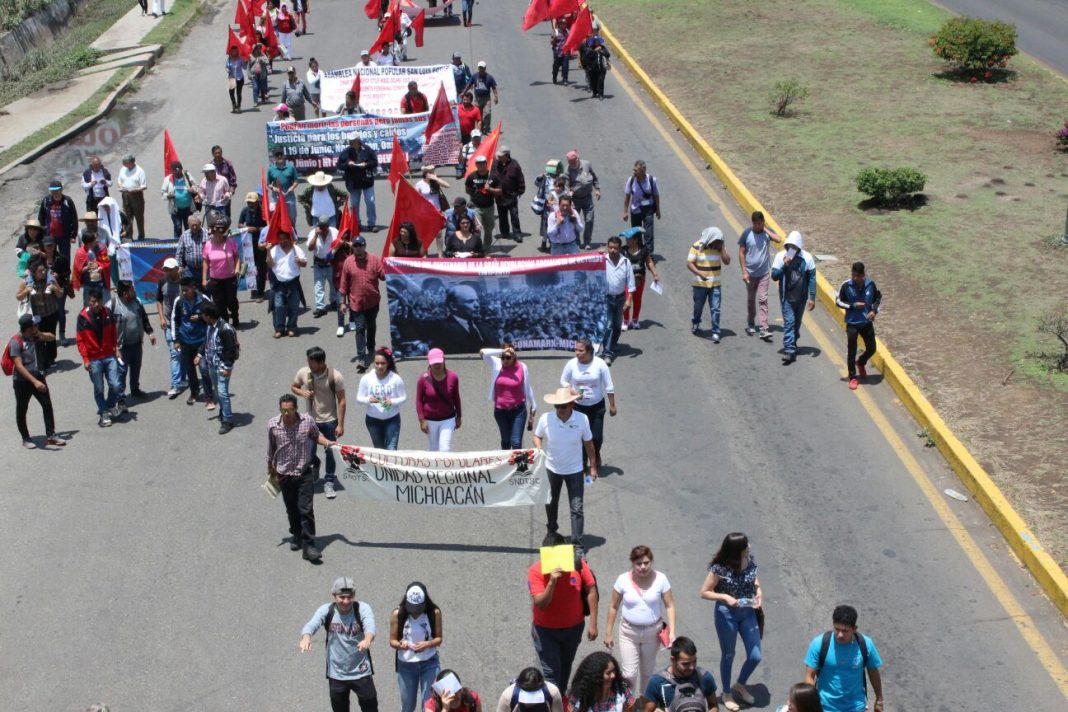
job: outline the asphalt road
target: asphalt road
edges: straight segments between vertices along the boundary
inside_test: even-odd
[[[959,14],[1001,20],[1015,24],[1018,32],[1018,47],[1055,69],[1063,75],[1068,75],[1068,44],[1065,40],[1068,35],[1068,0],[1013,0],[1009,2],[994,0],[937,0],[937,4]]]
[[[802,359],[784,369],[774,346],[744,336],[744,296],[736,264],[726,270],[722,345],[689,334],[690,294],[683,255],[703,227],[717,223],[730,235],[743,218],[732,204],[674,149],[674,131],[657,128],[634,100],[651,105],[616,65],[602,103],[577,88],[549,84],[550,54],[544,29],[519,33],[522,0],[479,4],[474,29],[428,27],[426,48],[411,51],[418,63],[442,62],[459,48],[468,64],[484,57],[500,83],[506,141],[531,180],[543,162],[576,146],[598,171],[604,192],[597,218],[598,241],[621,229],[622,184],[635,158],[647,160],[664,193],[664,220],[658,227],[665,296],[646,295],[645,330],[624,334],[627,349],[614,367],[620,415],[608,422],[605,456],[611,472],[587,491],[587,536],[604,597],[634,544],[650,544],[677,592],[680,632],[697,640],[700,661],[720,678],[711,606],[697,596],[710,557],[727,531],[748,532],[766,592],[765,660],[752,679],[761,707],[774,708],[802,674],[807,641],[829,627],[833,605],[852,602],[883,655],[887,710],[1065,709],[1063,669],[1068,642],[1061,619],[1014,560],[975,503],[949,502],[963,528],[951,531],[842,376],[843,336],[819,310],[805,318],[831,339],[820,343],[806,326]],[[355,389],[354,344],[334,337],[329,319],[302,318],[302,337],[273,342],[265,306],[245,303],[241,315],[259,324],[242,332],[242,356],[232,383],[240,427],[222,438],[202,407],[166,400],[166,351],[147,348],[144,382],[155,397],[108,431],[97,429],[89,383],[72,348],[62,351],[66,371],[50,378],[60,429],[72,436],[64,452],[23,452],[10,414],[0,421],[5,483],[0,515],[0,706],[6,711],[79,710],[99,700],[118,710],[264,710],[327,709],[320,635],[311,654],[297,653],[298,632],[341,573],[357,579],[359,598],[372,603],[382,631],[374,648],[382,710],[394,709],[398,699],[385,633],[386,618],[410,580],[423,580],[445,612],[444,662],[491,701],[533,657],[525,572],[544,533],[541,509],[439,511],[316,498],[325,563],[313,567],[288,550],[283,505],[262,494],[264,427],[309,346],[321,344]],[[207,17],[110,123],[121,138],[102,152],[113,170],[126,149],[138,153],[154,188],[161,178],[161,133],[168,127],[185,162],[196,167],[216,142],[237,165],[241,193],[254,188],[264,159],[264,111],[230,116],[220,54],[232,5],[221,15]],[[375,31],[352,0],[316,0],[309,36],[295,42],[301,71],[312,52],[326,68],[352,65]],[[5,235],[36,205],[52,173],[81,171],[78,147],[52,153],[0,186]],[[487,374],[478,359],[451,360],[461,378],[466,412],[456,449],[491,448],[498,437],[484,392]],[[935,452],[924,448],[887,386],[865,386],[905,454],[916,459],[936,491],[960,485]],[[537,393],[553,390],[567,353],[527,355]],[[413,411],[405,409],[400,446],[423,447]],[[998,574],[982,576],[958,541],[970,541]],[[152,234],[170,234],[163,202],[151,199]],[[361,412],[351,409],[345,442],[365,443]],[[392,213],[385,182],[378,185],[381,223]],[[1020,632],[1022,628],[1052,649],[1041,658]],[[411,384],[423,366],[401,363],[400,374]],[[13,249],[4,249],[1,269],[13,273]],[[40,432],[40,412],[31,406],[30,426]],[[523,207],[524,228],[533,232],[534,218]],[[511,254],[534,254],[530,239]],[[885,309],[908,295],[886,294]],[[601,646],[584,642],[580,656]]]

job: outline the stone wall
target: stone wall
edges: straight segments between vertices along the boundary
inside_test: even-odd
[[[60,37],[66,28],[72,15],[77,11],[78,6],[92,0],[54,0],[51,4],[26,19],[16,28],[0,36],[0,76],[6,78],[10,76],[24,59],[35,50],[49,47]]]

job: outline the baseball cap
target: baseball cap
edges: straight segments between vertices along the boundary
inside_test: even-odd
[[[297,71],[296,70],[295,66],[291,65],[287,68],[287,73],[294,73]]]
[[[125,162],[134,162],[135,160],[135,156],[131,153],[127,153],[122,157],[122,161]]]
[[[479,61],[477,64],[477,68],[486,68],[488,64],[484,61]]]
[[[462,57],[461,53],[457,51],[453,53],[452,57],[454,58],[452,59],[461,59]]]
[[[260,199],[260,193],[252,191],[246,194],[246,199],[245,197],[246,202],[258,202]]]
[[[57,179],[53,179],[49,184],[49,190],[53,191],[62,190],[62,182]]]
[[[445,355],[442,349],[438,348],[434,348],[429,351],[427,356],[428,364],[432,365],[445,363]]]
[[[215,165],[211,163],[207,163],[202,167],[202,172],[215,172],[217,169]]]
[[[473,129],[470,134],[471,137],[481,137],[482,135],[481,131],[478,129]]]
[[[426,597],[422,589],[418,586],[413,585],[407,589],[405,599],[408,604],[415,605],[420,605],[426,602],[425,601]]]
[[[32,325],[40,323],[40,317],[30,314],[24,314],[19,318],[18,323],[20,331],[25,329]],[[409,597],[411,594],[411,589],[409,589]]]
[[[520,689],[518,696],[518,703],[523,704],[532,704],[534,705],[547,703],[543,690],[541,688],[531,691]]]
[[[368,49],[363,49],[360,54],[361,57],[366,56],[370,56],[370,53]]]
[[[346,577],[339,577],[333,582],[332,589],[332,594],[338,594],[344,592],[353,592],[355,588],[353,579]]]
[[[163,265],[162,265],[164,269],[174,269],[179,267],[178,261],[173,257],[169,257],[164,260]]]
[[[475,162],[478,163],[487,163],[487,159],[485,155],[480,155],[475,158]]]
[[[323,216],[319,216],[317,222],[317,227],[331,227],[331,222],[329,218]]]
[[[502,145],[504,146],[499,147],[497,151],[497,155],[501,155],[508,154],[510,155],[510,148],[506,145]]]
[[[355,237],[351,243],[355,246],[366,246],[367,243],[365,238],[361,235]]]

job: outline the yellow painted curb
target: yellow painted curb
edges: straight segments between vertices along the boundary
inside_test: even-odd
[[[878,349],[873,361],[913,417],[928,433],[941,453],[1002,534],[1012,551],[1020,558],[1063,616],[1068,617],[1068,577],[1042,546],[996,485],[963,444],[953,433],[883,342],[878,340]],[[606,27],[602,21],[601,33],[616,55],[707,164],[746,213],[759,210],[765,214],[768,225],[780,234],[786,234],[769,213],[710,145],[696,130]],[[844,322],[844,314],[835,304],[837,293],[824,276],[817,273],[817,298],[841,326]]]

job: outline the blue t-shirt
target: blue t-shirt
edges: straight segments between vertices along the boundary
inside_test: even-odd
[[[738,246],[746,247],[746,269],[752,278],[761,278],[770,271],[771,263],[769,248],[770,239],[766,231],[755,233],[751,228],[747,228],[738,239]]]
[[[697,667],[692,677],[677,679],[673,683],[668,677],[668,671],[665,670],[653,675],[648,682],[644,695],[646,699],[653,701],[658,709],[666,710],[670,706],[675,694],[676,685],[680,684],[689,683],[700,687],[706,698],[711,695],[715,695],[717,691],[717,686],[712,673],[699,667]]]
[[[856,640],[846,645],[839,644],[832,638],[823,667],[816,682],[825,712],[860,712],[866,708],[866,683],[862,668],[863,660],[860,648]],[[819,654],[823,638],[822,634],[812,640],[806,655],[805,663],[808,668],[817,669],[819,665]],[[883,663],[871,638],[865,635],[868,653],[868,669],[880,669]]]

